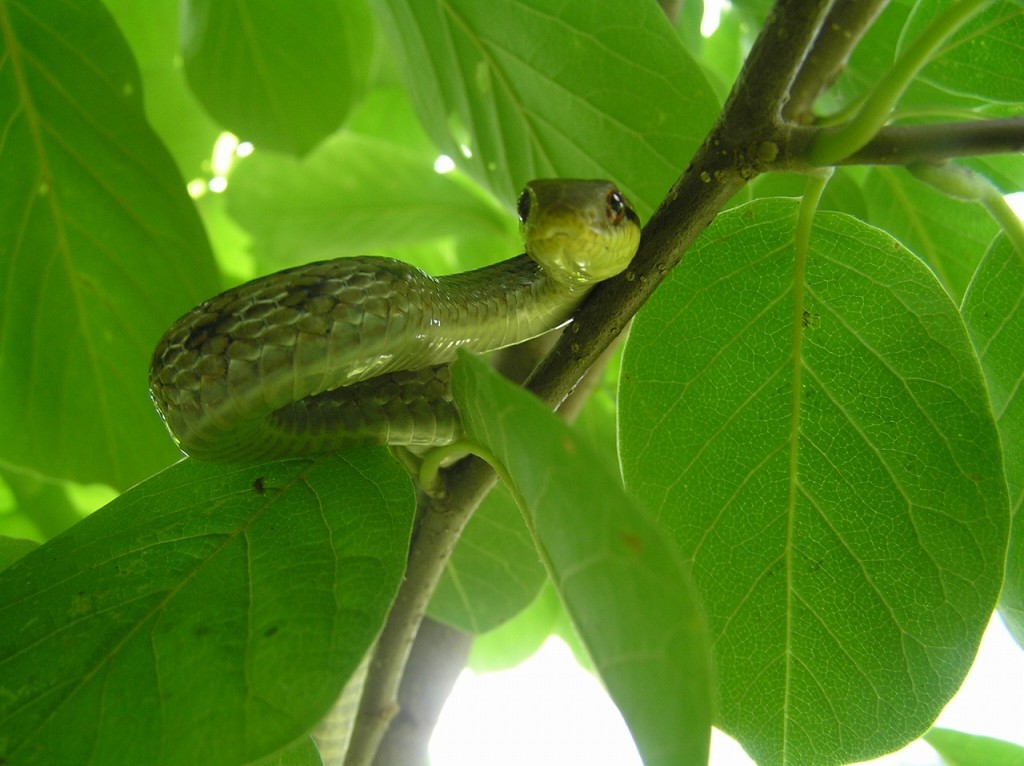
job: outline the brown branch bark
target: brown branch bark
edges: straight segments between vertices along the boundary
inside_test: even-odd
[[[406,575],[378,641],[368,674],[346,762],[350,766],[367,766],[372,763],[388,726],[398,711],[398,694],[404,668],[427,606],[460,535],[473,512],[497,480],[493,472],[483,461],[467,457],[442,476],[443,487],[435,498],[426,498],[424,511],[412,545]]]
[[[391,724],[374,760],[374,766],[429,766],[428,748],[430,737],[447,697],[466,663],[472,643],[472,636],[430,619],[425,619],[419,629],[399,690],[399,714]]]
[[[888,4],[888,0],[862,0],[858,2],[839,2],[831,9],[806,59],[791,87],[789,100],[783,109],[783,116],[787,122],[801,124],[810,123],[813,117],[811,110],[816,99],[835,80],[845,67],[851,53],[883,9]]]
[[[1024,152],[1024,117],[997,120],[905,126],[889,126],[882,128],[868,144],[839,164],[847,165],[908,164],[919,161],[936,161],[955,157]],[[803,130],[793,148],[797,157],[802,149]]]

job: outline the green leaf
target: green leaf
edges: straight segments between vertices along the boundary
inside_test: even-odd
[[[188,87],[181,67],[172,65],[178,57],[177,31],[180,13],[179,0],[147,0],[141,3],[136,0],[104,0],[132,48],[142,77],[146,115],[153,128],[167,146],[186,179],[208,174],[212,148],[223,128],[205,113]]]
[[[864,96],[893,65],[900,50],[918,35],[930,17],[944,8],[947,3],[923,3],[910,0],[895,0],[886,5],[854,50],[849,62],[824,101],[833,111]],[[942,80],[951,72],[950,64],[962,56],[957,51],[959,44],[969,41],[973,33],[966,33],[946,46],[910,85],[900,98],[896,113],[909,120],[945,118],[958,120],[975,116],[1015,116],[1019,113],[1016,105],[995,104],[981,95],[965,92],[960,88],[941,87]],[[954,64],[952,68],[970,68],[970,56],[963,56],[964,64]],[[1013,56],[1014,43],[997,57]],[[1012,78],[999,73],[997,78],[1008,84]],[[963,73],[952,76],[954,83]],[[974,59],[981,62],[988,55]],[[1019,89],[1015,101],[1020,102]],[[981,45],[987,45],[992,41],[983,41]]]
[[[712,83],[722,100],[726,98],[730,87],[742,67],[744,51],[749,48],[751,28],[735,5],[731,3],[721,7],[719,25],[711,37],[704,41],[700,60],[714,75]]]
[[[431,616],[473,634],[489,631],[523,611],[534,609],[538,595],[547,578],[531,538],[514,501],[503,486],[499,486],[487,496],[466,527],[430,605]],[[609,466],[615,464],[615,392],[618,364],[618,354],[609,361],[604,372],[575,421],[574,430],[578,437],[595,447]],[[544,629],[528,618],[524,622],[524,647],[501,652],[495,663],[508,667],[517,663],[506,659],[511,653],[523,659],[534,651],[552,631],[550,619]],[[506,645],[513,639],[496,637],[491,642]]]
[[[506,623],[486,633],[476,636],[467,665],[476,673],[495,672],[508,669],[522,663],[535,653],[558,627],[564,611],[558,595],[547,580],[533,603]]]
[[[305,0],[299,13],[294,5],[267,0],[244,3],[222,3],[211,0],[188,0],[182,5],[181,49],[189,84],[209,113],[233,133],[262,147],[302,156],[342,124],[356,98],[365,87],[373,46],[374,28],[365,3],[330,0]]]
[[[471,518],[464,531],[431,600],[428,613],[433,618],[472,634],[480,634],[495,628],[527,607],[537,596],[547,576],[513,499],[503,487],[496,487],[487,497]]]
[[[273,754],[255,762],[255,766],[323,766],[324,762],[316,745],[311,737],[307,736],[300,739]]]
[[[514,501],[503,486],[498,486],[487,496],[466,527],[430,605],[431,616],[473,634],[489,631],[523,611],[533,609],[547,577],[532,540]],[[574,423],[575,433],[598,451],[609,466],[617,461],[615,450],[615,392],[618,364],[618,354],[612,358]],[[510,650],[523,659],[534,651],[552,631],[550,622],[541,632],[525,631],[525,648]],[[516,664],[509,660],[506,667]]]
[[[738,739],[759,764],[838,764],[879,755],[905,744],[925,730],[958,688],[972,661],[1000,588],[1009,518],[997,436],[980,370],[957,311],[925,266],[887,235],[844,215],[823,213],[816,217],[806,263],[794,256],[795,201],[757,201],[720,215],[636,319],[626,349],[620,393],[620,449],[627,489],[655,513],[690,562],[711,623],[717,675],[718,725]]]
[[[643,216],[653,209],[697,147],[716,116],[719,104],[699,66],[690,58],[656,3],[633,3],[626,15],[616,0],[571,0],[554,5],[546,0],[516,0],[500,3],[481,3],[475,0],[373,0],[373,6],[389,39],[424,127],[441,150],[455,159],[498,198],[512,202],[524,182],[537,177],[593,177],[617,179]]]
[[[232,469],[185,460],[123,494],[118,499],[0,573],[0,755],[9,763],[242,763],[275,751],[309,730],[327,710],[377,634],[403,575],[413,513],[413,498],[407,475],[381,450],[358,450],[315,460],[292,460]]]
[[[1014,518],[1010,541],[1005,578],[1000,604],[1001,614],[1018,643],[1024,648],[1024,512],[1020,511],[1024,503],[1024,394],[1022,390],[1024,371],[1024,256],[1016,251],[1005,237],[999,237],[986,254],[966,294],[962,308],[963,317],[982,364],[1002,443],[1003,463]]]
[[[23,472],[0,469],[0,474],[16,502],[18,516],[12,517],[26,526],[9,528],[7,533],[39,540],[50,539],[80,521],[84,514],[71,501],[68,490],[70,486]],[[93,510],[111,498],[107,495],[106,500],[89,505],[88,510]]]
[[[673,553],[661,530],[625,494],[614,473],[570,428],[529,395],[498,376],[477,359],[464,355],[453,367],[453,389],[468,435],[491,451],[508,472],[525,504],[525,513],[556,586],[608,690],[629,725],[640,752],[648,765],[706,762],[710,722],[709,671],[703,619],[686,570]]]
[[[705,9],[703,0],[693,2],[679,3],[675,4],[674,12],[677,17],[674,24],[675,30],[681,42],[685,45],[687,50],[695,57],[699,56],[705,41],[700,31]]]
[[[1024,190],[1024,157],[1020,154],[999,154],[958,160],[959,164],[965,165],[992,182],[1004,195]]]
[[[0,408],[5,418],[0,460],[42,475],[125,487],[169,463],[177,454],[147,398],[147,367],[158,338],[174,318],[216,290],[218,282],[205,237],[174,162],[144,121],[137,70],[126,45],[103,6],[89,0],[71,4],[6,2],[0,7],[0,114],[7,115],[0,150],[0,174],[5,180],[0,201],[0,272],[3,276],[3,298],[0,302]]]
[[[922,80],[949,92],[981,100],[1020,104],[1024,101],[1024,79],[1020,65],[1022,42],[1024,38],[1024,10],[1018,2],[1004,0],[993,4],[957,32],[940,53],[922,72]],[[904,34],[915,36],[937,15],[943,10],[943,5],[936,3],[916,3]]]
[[[925,741],[937,751],[948,766],[1024,766],[1024,748],[1018,745],[988,737],[969,734],[962,732],[939,728],[933,728],[924,737]]]
[[[6,537],[0,537],[0,570],[3,570],[25,555],[39,546],[39,542],[22,538]]]
[[[227,190],[230,213],[251,232],[256,242],[254,253],[263,271],[327,258],[366,254],[395,254],[395,249],[444,239],[483,236],[495,238],[504,245],[493,252],[480,254],[481,259],[500,260],[518,252],[512,217],[452,175],[437,174],[432,168],[436,153],[349,131],[333,136],[302,160],[259,153],[238,165]],[[399,102],[385,96],[378,105],[413,120]]]
[[[952,199],[914,179],[901,169],[877,167],[869,171],[864,186],[864,195],[868,204],[867,222],[881,227],[929,265],[949,292],[959,302],[982,255],[997,232],[999,227],[981,206]]]

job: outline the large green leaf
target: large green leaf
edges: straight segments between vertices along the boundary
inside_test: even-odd
[[[426,141],[407,129],[394,135],[370,135],[352,130],[333,136],[301,160],[259,152],[239,165],[226,192],[231,212],[255,238],[254,253],[262,270],[281,268],[324,258],[369,254],[397,255],[400,248],[468,237],[490,237],[502,244],[478,255],[478,265],[510,257],[519,251],[511,213],[505,214],[463,180],[433,171],[437,152],[423,145]],[[400,124],[415,122],[405,98],[377,91],[358,115],[364,122],[383,112]]]
[[[929,265],[949,292],[959,302],[982,255],[998,230],[997,224],[981,206],[953,199],[920,182],[901,169],[878,167],[870,170],[864,185],[864,195],[869,206],[866,221],[882,228],[897,239]]]
[[[930,65],[923,70],[922,79],[944,90],[976,99],[1020,104],[1024,99],[1024,73],[1020,68],[1021,49],[1024,44],[1024,8],[1013,0],[1004,0],[993,4],[957,32]],[[910,39],[922,30],[931,20],[945,9],[945,3],[915,3],[905,34]]]
[[[620,450],[627,488],[656,514],[692,566],[711,623],[717,672],[718,722],[762,764],[834,764],[864,759],[896,749],[925,730],[959,686],[972,661],[1001,585],[1009,516],[998,439],[980,369],[956,309],[925,266],[887,235],[842,214],[818,214],[806,260],[795,257],[793,237],[796,201],[757,201],[721,215],[635,320],[626,351],[620,395]]]
[[[22,538],[6,537],[0,537],[0,570],[6,568],[31,551],[38,547],[38,543],[32,540]]]
[[[142,77],[146,114],[154,129],[175,158],[185,179],[192,179],[204,173],[203,163],[209,163],[212,148],[222,128],[205,113],[187,85],[182,67],[173,65],[178,57],[178,25],[180,17],[180,0],[104,0],[130,45]]]
[[[474,634],[492,630],[523,610],[535,608],[537,596],[545,582],[546,576],[533,542],[512,497],[500,485],[487,496],[466,526],[430,606],[431,616]],[[605,458],[607,465],[615,465],[615,432],[614,391],[618,367],[616,355],[609,363],[600,382],[589,394],[587,402],[574,422],[574,432]],[[549,621],[545,627],[539,621],[527,619],[520,634],[524,639],[524,648],[510,648],[505,656],[513,653],[521,659],[530,654],[557,625]],[[493,662],[511,664],[502,657],[496,657]],[[474,655],[479,646],[474,642]],[[494,643],[502,643],[499,636]]]
[[[464,356],[453,367],[453,389],[469,436],[490,450],[507,470],[525,504],[524,511],[557,588],[600,675],[627,722],[648,766],[706,763],[710,728],[709,666],[704,622],[685,567],[680,563],[658,526],[624,493],[615,473],[587,444],[540,403],[472,357]]]
[[[476,637],[466,666],[478,673],[493,672],[509,669],[525,661],[537,651],[552,634],[556,633],[564,618],[564,609],[558,596],[548,580],[533,602],[514,617],[499,627]]]
[[[364,1],[306,0],[300,6],[268,0],[240,3],[188,0],[182,4],[180,43],[189,84],[209,113],[232,132],[262,147],[300,155],[312,149],[320,140],[341,126],[353,103],[365,87],[373,45],[374,26]]]
[[[378,633],[403,574],[413,514],[412,490],[406,474],[381,450],[356,450],[343,455],[229,468],[185,460],[130,490],[64,534],[25,556],[0,574],[0,760],[12,764],[242,763],[273,752],[310,730],[330,706]]]
[[[127,486],[169,463],[177,455],[147,397],[147,365],[154,345],[173,319],[216,290],[218,284],[206,239],[175,164],[144,121],[137,70],[127,47],[103,6],[94,0],[67,4],[0,1],[0,114],[6,115],[0,148],[0,172],[5,184],[0,200],[0,408],[4,422],[0,459],[43,475]]]
[[[1000,610],[1011,632],[1024,647],[1024,514],[1021,510],[1024,498],[1024,375],[1024,254],[1016,251],[1007,239],[1000,237],[985,256],[964,299],[962,314],[982,364],[1002,442],[1004,467],[1014,521],[1011,534],[1003,592],[1001,597]]]
[[[435,142],[499,198],[511,201],[528,179],[545,176],[610,178],[618,181],[644,216],[658,203],[698,145],[717,114],[718,103],[701,69],[690,57],[655,3],[632,3],[627,14],[616,0],[571,0],[554,5],[546,0],[512,0],[498,4],[471,0],[373,0],[374,7],[390,40],[423,124]]]

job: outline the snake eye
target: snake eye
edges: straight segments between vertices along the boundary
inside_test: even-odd
[[[626,215],[627,204],[619,191],[615,190],[609,192],[606,199],[606,213],[609,220],[613,225],[619,224]]]
[[[524,190],[519,197],[517,201],[516,207],[519,219],[521,223],[525,223],[529,216],[531,208],[531,198],[528,190]]]

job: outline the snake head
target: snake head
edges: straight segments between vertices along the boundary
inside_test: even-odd
[[[641,227],[638,216],[629,202],[613,183],[603,180],[542,179],[528,182],[517,202],[521,233],[527,253],[545,268],[555,281],[574,286],[587,287],[620,273],[630,264],[639,244]]]

